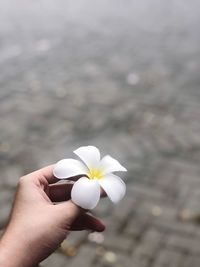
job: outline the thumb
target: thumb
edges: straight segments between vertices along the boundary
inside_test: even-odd
[[[57,208],[59,215],[62,219],[63,220],[69,225],[71,225],[77,217],[84,213],[85,213],[84,209],[83,209],[71,201],[73,200],[68,200],[68,201],[60,203],[55,206]]]

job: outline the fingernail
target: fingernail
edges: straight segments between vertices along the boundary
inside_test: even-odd
[[[100,225],[99,224],[96,231],[99,232],[103,232],[105,230],[106,226],[103,224]]]

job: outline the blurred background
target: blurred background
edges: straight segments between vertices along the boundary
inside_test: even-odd
[[[93,213],[103,219],[107,225],[107,230],[102,234],[82,232],[73,234],[63,243],[63,247],[40,265],[44,267],[112,266],[119,267],[200,267],[200,261],[200,107],[200,2],[196,0],[109,0],[79,0],[73,1],[67,0],[6,0],[0,0],[0,190],[0,228],[5,227],[16,185],[20,176],[45,165],[54,163],[60,159],[72,156],[72,151],[82,145],[94,145],[100,148],[102,152],[117,158],[129,170],[125,178],[127,185],[127,195],[117,206],[113,206],[107,199],[101,201]]]

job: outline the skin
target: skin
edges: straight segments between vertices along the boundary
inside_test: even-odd
[[[9,221],[8,225],[0,242],[0,266],[9,267],[29,267],[36,266],[43,260],[56,250],[69,233],[70,231],[79,230],[89,230],[101,232],[105,229],[104,224],[96,218],[86,213],[87,212],[74,204],[70,199],[70,195],[73,184],[68,183],[62,184],[55,184],[59,180],[53,176],[53,165],[44,168],[22,177],[19,181]]]

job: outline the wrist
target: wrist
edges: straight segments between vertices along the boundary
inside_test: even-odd
[[[22,267],[20,266],[27,267],[32,267],[37,265],[36,261],[35,263],[32,256],[31,255],[31,248],[29,244],[27,243],[25,234],[22,235],[17,229],[13,229],[9,227],[8,227],[2,237],[0,241],[0,266],[9,267]]]

